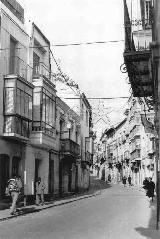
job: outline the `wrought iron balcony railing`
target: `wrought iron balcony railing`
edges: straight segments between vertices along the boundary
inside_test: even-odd
[[[124,63],[121,67],[122,73],[128,73],[129,81],[131,85],[134,97],[147,97],[153,95],[153,83],[150,70],[151,66],[150,60],[151,56],[150,47],[150,42],[152,42],[152,15],[151,10],[152,12],[152,6],[151,1],[147,2],[148,6],[148,15],[142,14],[141,19],[135,19],[134,13],[133,11],[131,15],[128,8],[128,4],[126,0],[124,0],[124,17],[125,39],[125,48],[123,56],[124,56]]]
[[[4,61],[6,64],[6,69],[8,69],[6,76],[7,75],[14,75],[19,76],[23,78],[29,82],[32,82],[32,76],[31,78],[32,72],[32,68],[24,61],[19,57],[17,56],[13,56],[9,58],[5,58]]]
[[[78,144],[75,142],[69,139],[61,139],[60,142],[60,153],[67,155],[79,156],[80,154],[80,148],[79,144]]]
[[[35,132],[42,132],[47,134],[51,136],[54,136],[55,135],[55,131],[53,126],[47,124],[47,123],[40,121],[33,121],[32,126],[32,131]]]
[[[49,80],[54,84],[55,84],[55,77],[54,75],[49,69],[43,62],[39,62],[37,63],[33,63],[33,78],[39,78],[41,76]]]
[[[136,97],[140,97],[151,96],[153,93],[153,81],[152,81],[150,72],[149,67],[150,51],[148,50],[144,50],[142,51],[138,51],[124,52],[125,70],[124,67],[121,67],[122,72],[128,72],[129,80],[130,81],[133,92],[133,95]]]

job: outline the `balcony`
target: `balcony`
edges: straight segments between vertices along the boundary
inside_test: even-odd
[[[39,147],[39,146],[42,147],[49,149],[53,149],[56,148],[56,141],[55,136],[56,138],[55,127],[54,129],[53,125],[50,125],[45,122],[41,121],[33,121],[32,126],[32,132],[30,137],[31,139],[32,144]]]
[[[128,73],[129,81],[130,81],[134,97],[143,97],[152,96],[153,90],[153,82],[150,73],[149,67],[150,51],[148,50],[144,50],[140,51],[137,51],[125,52],[123,56],[124,56],[124,61],[126,66],[126,70]]]
[[[48,67],[42,62],[37,62],[39,63],[33,63],[33,79],[42,78],[40,77],[46,78],[44,79],[51,81],[55,86],[55,77]]]
[[[61,139],[60,144],[60,153],[64,155],[71,155],[75,157],[78,157],[80,154],[80,146],[75,142],[69,139]]]
[[[85,151],[85,160],[88,165],[92,165],[93,163],[93,154],[91,154],[91,153],[87,151],[86,153]]]
[[[141,150],[139,149],[134,150],[130,155],[132,156],[130,156],[131,162],[138,161],[142,160],[141,159]]]
[[[7,74],[5,75],[8,76],[13,75],[19,77],[21,77],[31,83],[32,81],[32,68],[24,61],[19,57],[17,56],[13,56],[6,60],[5,58],[6,67],[7,66],[9,66],[9,70]]]
[[[141,19],[137,19],[137,15],[133,12],[133,16],[130,12],[130,6],[128,5],[128,1],[124,1],[124,14],[125,46],[125,50],[123,55],[124,59],[124,63],[121,67],[122,73],[128,73],[129,81],[131,85],[134,97],[147,97],[153,95],[153,83],[150,70],[151,66],[150,61],[151,55],[149,43],[152,42],[151,16],[150,16],[152,9],[150,9],[149,14],[145,16],[145,13],[142,12]],[[133,2],[133,6],[135,6],[134,4]]]
[[[47,149],[55,149],[56,147],[56,141],[55,137],[52,136],[54,135],[50,135],[44,131],[38,130],[38,129],[37,127],[37,131],[32,131],[31,135],[30,133],[30,138],[32,145],[36,145],[35,146]]]

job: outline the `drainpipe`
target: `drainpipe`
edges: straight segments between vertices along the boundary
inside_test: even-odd
[[[153,80],[154,84],[154,91],[155,111],[155,124],[156,138],[155,136],[156,144],[156,183],[157,201],[157,209],[156,228],[158,231],[159,227],[160,207],[160,181],[159,183],[160,177],[160,160],[159,162],[160,149],[159,145],[160,133],[159,126],[160,128],[160,29],[160,1],[158,0],[154,0],[153,13],[153,28],[152,26],[153,31],[152,38],[153,36],[153,41],[151,45],[152,53]]]

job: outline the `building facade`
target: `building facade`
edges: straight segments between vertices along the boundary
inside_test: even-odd
[[[9,0],[5,1],[0,1],[0,41],[1,45],[0,58],[0,143],[0,196],[2,199],[5,195],[5,189],[8,179],[14,175],[20,175],[22,179],[24,187],[24,194],[28,199],[35,196],[35,182],[39,176],[45,185],[45,195],[51,197],[89,188],[89,168],[92,163],[93,144],[91,130],[91,108],[89,102],[84,94],[79,97],[78,103],[78,107],[74,109],[63,101],[57,96],[55,74],[52,73],[51,64],[51,55],[50,42],[38,27],[34,23],[30,24],[30,32],[24,23],[24,10],[16,0],[12,1]],[[75,102],[71,99],[71,105]]]
[[[57,126],[56,128],[57,140],[59,147],[59,171],[58,169],[59,175],[59,184],[60,194],[65,194],[70,192],[74,192],[78,191],[79,187],[78,182],[78,164],[80,160],[80,117],[63,101],[59,98],[58,97],[56,101],[57,105],[57,111],[56,109],[57,118]]]
[[[0,12],[1,16],[0,21],[0,36],[1,48],[5,50],[0,50],[0,62],[1,60],[0,69],[0,116],[0,197],[4,196],[5,189],[7,180],[14,174],[19,174],[24,180],[24,175],[26,152],[26,145],[29,140],[29,133],[31,129],[32,116],[33,86],[30,75],[31,73],[31,69],[28,65],[28,56],[29,38],[24,25],[24,9],[15,1],[0,1]]]
[[[108,179],[108,174],[110,174],[114,183],[120,182],[122,178],[125,174],[126,177],[131,176],[133,185],[141,187],[146,176],[147,177],[152,177],[155,182],[156,180],[156,174],[155,147],[154,122],[154,111],[148,110],[147,105],[143,102],[137,98],[131,97],[128,104],[128,108],[125,113],[126,117],[123,121],[113,127],[106,129],[101,138],[101,143],[103,146],[100,151],[101,157],[101,162],[103,157],[105,158],[105,162],[102,162],[100,177],[106,180]],[[105,149],[105,151],[102,150]]]

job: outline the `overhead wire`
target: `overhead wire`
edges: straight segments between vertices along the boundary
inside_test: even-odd
[[[124,41],[122,38],[121,40],[117,40],[101,41],[85,42],[78,43],[74,43],[58,44],[50,44],[50,47],[59,47],[70,46],[74,46],[89,45],[102,44],[115,43],[124,42]],[[47,47],[48,49],[48,45],[42,45],[40,46],[30,46],[27,48],[43,48]],[[0,48],[1,52],[3,50],[10,50],[10,48]],[[18,47],[15,49],[21,49],[25,47],[23,47]]]
[[[118,97],[87,97],[88,100],[105,100],[120,99],[127,99],[130,97],[128,96],[122,96]],[[78,97],[66,97],[68,98],[63,98],[66,99],[81,99]]]

